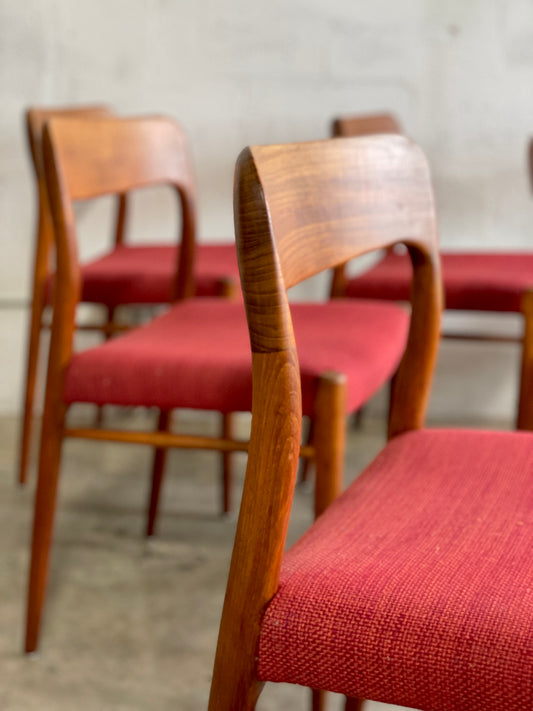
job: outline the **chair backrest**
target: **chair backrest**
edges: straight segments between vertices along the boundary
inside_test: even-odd
[[[440,279],[436,221],[432,189],[428,166],[421,150],[405,137],[386,135],[276,146],[261,146],[245,149],[238,159],[235,182],[235,222],[243,291],[249,322],[252,351],[256,353],[295,352],[286,290],[299,282],[368,252],[401,243],[407,246],[413,264],[412,315],[408,345],[395,382],[391,420],[391,434],[422,426],[439,334],[442,291]]]
[[[98,116],[102,117],[109,116],[113,116],[112,110],[103,105],[84,105],[78,106],[58,107],[54,108],[32,107],[25,112],[25,119],[28,142],[35,172],[36,177],[38,181],[45,180],[42,150],[42,136],[44,127],[46,122],[54,118],[63,117],[69,118],[92,117]]]
[[[384,136],[246,148],[238,158],[235,181],[235,224],[242,284],[252,348],[253,382],[252,426],[247,470],[216,659],[231,658],[232,647],[249,651],[251,677],[261,616],[266,605],[276,591],[294,489],[300,442],[302,411],[298,360],[286,290],[300,281],[368,251],[403,242],[408,248],[414,271],[411,325],[406,350],[395,379],[391,418],[391,435],[422,426],[439,338],[441,290],[435,214],[428,167],[421,150],[403,136]],[[222,673],[223,664],[215,664],[215,674]],[[217,708],[216,698],[210,708]]]
[[[332,123],[331,133],[333,137],[351,137],[376,134],[381,133],[395,133],[402,134],[403,130],[398,120],[391,113],[380,113],[376,114],[345,116],[336,117]]]
[[[68,360],[74,325],[74,311],[79,298],[81,283],[73,205],[73,201],[98,197],[110,194],[122,194],[138,188],[159,185],[167,185],[175,189],[181,206],[181,238],[176,275],[175,298],[183,298],[193,293],[193,267],[195,232],[194,182],[185,137],[181,128],[174,120],[163,117],[125,118],[85,118],[52,118],[45,126],[43,137],[43,153],[47,187],[54,228],[57,258],[51,352],[55,342],[61,342],[59,360]]]
[[[374,114],[341,116],[334,119],[332,123],[331,131],[332,137],[358,137],[385,133],[390,134],[403,134],[402,128],[395,116],[389,113],[378,113]],[[331,297],[342,296],[346,286],[346,263],[338,267],[333,271],[330,291]],[[390,252],[395,250],[392,247],[386,251]]]
[[[36,267],[39,288],[43,288],[49,269],[50,254],[53,243],[53,233],[52,220],[49,208],[43,157],[42,140],[44,126],[48,120],[57,117],[73,117],[112,116],[112,110],[102,105],[86,105],[84,106],[58,107],[54,108],[32,107],[25,112],[25,121],[27,137],[36,181],[38,197],[38,204],[36,238]]]

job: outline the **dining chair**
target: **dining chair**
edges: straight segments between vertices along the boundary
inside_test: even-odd
[[[315,689],[315,708],[322,708],[324,690],[345,694],[349,711],[361,709],[364,698],[428,711],[484,711],[497,708],[525,711],[533,707],[533,567],[530,560],[533,543],[533,437],[530,433],[427,429],[422,426],[439,339],[441,288],[435,212],[428,166],[421,150],[404,137],[391,135],[245,149],[238,160],[235,195],[236,235],[252,354],[254,395],[249,456],[218,641],[209,706],[210,711],[252,711],[265,682],[285,682]],[[406,349],[394,381],[388,445],[286,553],[284,549],[295,484],[302,416],[299,345],[295,338],[286,290],[303,279],[375,249],[385,248],[397,242],[406,244],[413,267],[411,324]],[[343,427],[340,419],[330,427]]]
[[[116,229],[112,248],[103,255],[82,265],[82,302],[96,304],[106,313],[102,321],[77,325],[79,329],[101,331],[106,338],[124,329],[125,324],[116,318],[117,310],[122,306],[155,305],[173,301],[176,297],[177,242],[141,244],[128,242],[126,232],[128,195],[117,195]],[[36,183],[38,200],[31,310],[29,326],[26,370],[18,472],[18,480],[22,485],[26,481],[30,448],[41,335],[43,328],[49,327],[50,319],[48,311],[52,301],[53,275],[53,229],[46,187],[42,151],[42,133],[45,122],[54,117],[108,117],[117,116],[104,106],[94,105],[59,108],[30,108],[26,113],[26,128]],[[232,296],[238,289],[238,273],[234,242],[227,244],[202,243],[196,246],[193,292],[203,296]],[[184,139],[183,151],[188,153],[188,147]]]
[[[188,293],[192,279],[194,207],[188,167],[183,151],[183,136],[178,126],[168,119],[109,120],[56,118],[47,123],[44,133],[44,158],[56,244],[57,267],[50,349],[40,447],[28,594],[26,651],[33,651],[37,646],[47,575],[62,446],[65,437],[150,445],[155,449],[146,535],[153,534],[167,448],[210,449],[224,453],[248,450],[248,441],[238,440],[226,429],[220,437],[179,433],[171,419],[172,410],[187,408],[228,414],[252,410],[252,368],[243,300],[208,298],[180,298]],[[177,190],[186,227],[179,257],[176,303],[149,323],[81,352],[73,353],[74,316],[81,286],[81,269],[78,262],[73,202],[106,194],[121,194],[134,188],[162,182]],[[396,304],[358,300],[340,300],[317,303],[297,303],[293,310],[296,337],[301,348],[302,392],[304,412],[313,418],[316,427],[313,443],[302,447],[301,455],[314,460],[316,473],[314,503],[316,516],[324,510],[338,485],[344,449],[342,431],[332,425],[371,397],[395,372],[404,349],[409,321],[408,311]],[[160,414],[157,431],[135,431],[105,427],[73,427],[64,417],[74,403],[152,408]],[[223,478],[223,501],[229,500],[230,480]],[[258,275],[257,289],[261,288],[262,276]],[[339,398],[346,388],[346,400]]]
[[[533,430],[533,252],[484,250],[474,252],[442,250],[441,257],[446,311],[471,311],[519,314],[522,318],[522,335],[518,337],[507,335],[474,331],[466,332],[446,328],[440,336],[447,339],[503,343],[508,342],[521,343],[521,364],[516,424],[517,429]],[[403,252],[388,250],[377,264],[361,274],[349,275],[346,265],[341,265],[335,269],[331,287],[331,297],[378,298],[390,300],[408,301],[412,271],[408,256]],[[357,122],[350,117],[339,117],[334,122],[332,131],[335,136],[354,136],[358,134]],[[391,123],[387,131],[401,134],[401,128],[391,115]],[[529,176],[533,169],[533,151],[529,148]]]

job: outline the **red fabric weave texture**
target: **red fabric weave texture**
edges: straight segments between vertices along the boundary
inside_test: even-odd
[[[162,409],[183,408],[207,409],[225,412],[251,410],[251,358],[248,332],[243,303],[219,299],[194,299],[176,304],[165,314],[146,325],[92,349],[74,355],[66,375],[65,401],[69,403],[84,402],[137,406],[154,406]],[[312,414],[318,375],[328,370],[335,370],[348,375],[348,411],[354,410],[369,398],[394,373],[405,347],[409,318],[405,310],[394,304],[347,300],[336,300],[323,304],[294,304],[291,309],[300,357],[304,413]]]
[[[533,710],[533,434],[427,430],[404,434],[391,441],[379,456],[285,556],[278,592],[269,605],[263,621],[259,648],[258,673],[262,680],[293,683],[428,711],[485,711],[492,709]]]
[[[445,308],[452,310],[474,310],[504,312],[520,312],[520,303],[522,294],[533,286],[533,253],[498,253],[441,253],[441,259],[445,296]],[[409,301],[412,270],[409,256],[401,254],[388,253],[377,265],[361,275],[349,279],[347,286],[347,296]]]
[[[177,268],[178,248],[174,245],[121,245],[102,257],[82,266],[82,302],[104,304],[108,306],[115,306],[123,304],[158,304],[172,301]],[[221,279],[228,278],[239,284],[239,274],[235,243],[229,244],[200,244],[196,246],[195,271],[196,296],[215,296],[219,294]],[[51,294],[52,276],[48,290],[48,300]]]

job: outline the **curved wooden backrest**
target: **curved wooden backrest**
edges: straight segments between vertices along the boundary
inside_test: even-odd
[[[46,186],[42,142],[44,126],[48,120],[58,117],[71,117],[112,116],[112,110],[102,105],[79,106],[51,108],[31,107],[25,113],[25,121],[27,137],[38,191],[38,206],[36,236],[34,287],[34,298],[42,299],[49,268],[50,253],[53,241],[53,230]],[[121,241],[123,234],[117,234],[116,241]],[[125,205],[120,209],[125,210]]]
[[[45,130],[49,135],[49,141],[62,183],[62,189],[67,192],[70,200],[78,200],[97,197],[102,195],[126,192],[133,189],[150,185],[165,184],[173,185],[194,198],[194,180],[185,136],[178,123],[167,117],[124,118],[106,117],[62,118],[56,117],[47,122]]]
[[[49,362],[64,366],[70,359],[75,310],[80,295],[81,279],[73,206],[75,200],[94,198],[109,194],[122,194],[134,189],[154,185],[168,185],[176,189],[181,205],[181,236],[174,298],[184,298],[192,293],[195,226],[194,183],[185,138],[181,128],[175,121],[162,117],[131,118],[99,117],[70,118],[56,117],[46,123],[43,134],[43,153],[47,188],[54,227],[57,261],[54,295],[54,310]]]
[[[265,301],[279,296],[287,289],[301,281],[367,252],[403,242],[434,264],[438,264],[433,196],[427,163],[420,149],[403,136],[378,136],[275,146],[261,146],[245,149],[238,160],[235,182],[235,218],[244,294],[251,313],[264,309]],[[277,339],[286,337],[279,331],[276,340],[272,338],[273,329],[260,333],[252,321],[252,348],[258,351],[276,350],[286,346]]]
[[[337,117],[333,120],[331,131],[333,137],[351,137],[376,134],[381,133],[395,133],[402,134],[403,130],[397,119],[391,113],[381,113],[377,114],[343,116]]]
[[[175,188],[181,201],[182,219],[180,258],[176,298],[186,296],[192,288],[192,264],[195,234],[195,205],[194,180],[185,136],[178,123],[165,117],[123,118],[84,117],[80,118],[52,118],[45,126],[43,137],[43,151],[47,184],[55,230],[58,251],[74,255],[76,239],[72,208],[72,201],[99,197],[110,194],[122,194],[138,188],[156,185],[168,185]],[[68,269],[75,269],[72,260]]]
[[[44,180],[44,165],[42,153],[42,136],[44,127],[47,121],[60,117],[74,118],[78,117],[113,116],[112,110],[103,105],[86,105],[78,106],[50,108],[32,107],[25,112],[25,118],[28,141],[36,176],[38,180]]]
[[[235,698],[223,697],[232,686],[221,681],[233,675],[232,652],[238,648],[247,659],[243,674],[250,683],[242,685],[251,698],[239,697],[240,708],[251,708],[259,689],[255,675],[255,659],[262,613],[277,589],[296,477],[302,418],[299,368],[286,289],[304,279],[365,252],[402,241],[409,247],[414,273],[411,323],[407,347],[394,383],[390,435],[422,426],[439,338],[441,290],[433,196],[427,164],[420,149],[404,137],[384,135],[367,138],[338,139],[312,143],[246,148],[238,159],[235,183],[235,225],[241,275],[252,349],[253,385],[252,426],[247,471],[217,649],[210,709],[237,708]]]

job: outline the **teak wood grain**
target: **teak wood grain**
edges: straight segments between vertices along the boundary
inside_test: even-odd
[[[398,121],[391,113],[375,113],[373,114],[363,114],[340,116],[333,119],[331,126],[331,136],[336,137],[358,137],[386,133],[402,134],[402,130]],[[339,292],[345,288],[345,275],[343,266],[333,270],[333,291]],[[309,471],[309,460],[304,460],[300,470],[300,479],[303,483],[308,479]],[[313,437],[313,425],[311,421],[309,429],[309,439]],[[361,418],[362,409],[356,415],[358,422]]]
[[[43,318],[47,300],[46,295],[49,278],[53,271],[53,229],[47,194],[42,151],[42,133],[46,121],[53,117],[96,116],[112,116],[111,111],[104,106],[94,105],[51,109],[31,108],[25,113],[25,123],[37,190],[37,204],[34,251],[33,282],[30,319],[27,346],[26,378],[24,387],[23,414],[20,441],[18,469],[18,482],[24,484],[26,480],[30,447],[41,330],[45,325]],[[123,215],[122,220],[118,220],[115,235],[115,243],[122,241],[126,203],[125,196],[119,196],[118,215]],[[104,326],[111,323],[108,318]]]
[[[26,651],[33,651],[37,645],[42,607],[45,593],[56,498],[62,439],[70,434],[64,427],[66,408],[63,398],[65,373],[71,358],[76,309],[81,292],[81,275],[72,202],[77,199],[85,199],[109,193],[122,193],[141,186],[165,184],[175,189],[182,211],[182,227],[180,259],[177,271],[176,298],[186,297],[191,291],[194,242],[194,196],[187,163],[182,156],[183,134],[178,124],[169,119],[159,117],[140,119],[99,118],[53,118],[46,124],[43,135],[43,155],[56,247],[56,275],[53,296],[53,316],[40,448],[27,608]],[[160,431],[147,434],[147,440],[155,446],[170,446]],[[82,436],[106,438],[101,430],[84,430]],[[173,446],[179,446],[180,438],[174,435]],[[133,441],[142,441],[142,432]]]
[[[390,436],[422,426],[439,339],[441,291],[434,204],[428,168],[422,151],[404,137],[382,136],[371,138],[334,140],[310,143],[246,148],[238,159],[235,180],[235,223],[243,289],[253,357],[253,401],[251,438],[245,483],[222,617],[209,707],[210,711],[248,711],[254,707],[262,686],[255,671],[260,625],[265,608],[276,592],[295,483],[302,414],[298,362],[286,290],[302,280],[365,253],[401,242],[407,245],[414,269],[411,326],[406,350],[395,380],[389,429]],[[350,701],[350,708],[357,708],[357,701]],[[333,448],[330,461],[337,459]]]
[[[167,117],[148,117],[143,119],[94,118],[90,119],[52,119],[45,127],[43,137],[45,166],[48,179],[48,190],[53,214],[62,216],[62,220],[56,224],[56,238],[64,254],[72,252],[72,262],[64,267],[64,271],[71,271],[77,263],[75,225],[71,203],[110,194],[123,194],[132,190],[153,185],[168,185],[175,188],[181,207],[182,221],[179,235],[180,251],[174,295],[175,300],[192,294],[192,276],[195,230],[195,195],[193,177],[184,135],[179,124]],[[58,263],[58,283],[63,279]]]

